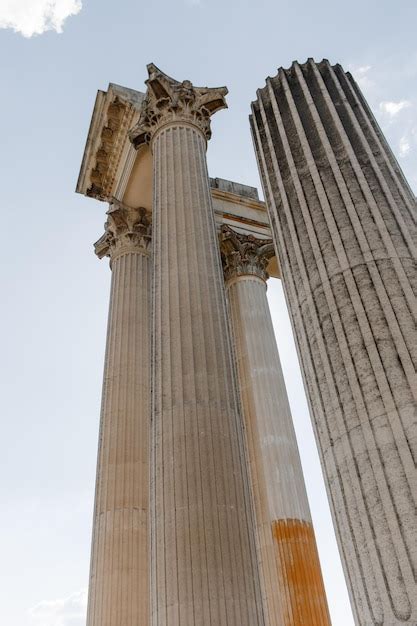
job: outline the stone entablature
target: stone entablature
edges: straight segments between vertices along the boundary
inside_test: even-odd
[[[96,99],[77,186],[77,192],[110,204],[121,203],[128,206],[141,206],[152,212],[152,162],[149,145],[143,144],[137,151],[129,140],[129,131],[138,121],[145,94],[138,91],[110,83],[107,91],[99,91]],[[216,222],[219,229],[224,223],[240,234],[249,235],[262,239],[271,239],[271,231],[265,203],[259,199],[256,188],[219,178],[210,178],[210,188]],[[274,255],[269,261],[268,272],[271,277],[281,277],[276,258]]]
[[[107,92],[98,91],[77,186],[76,191],[103,201],[108,201],[115,193],[120,164],[126,151],[126,140],[128,131],[136,121],[139,115],[139,111],[144,97],[143,93],[110,83]]]
[[[132,129],[129,134],[130,139],[135,147],[150,143],[152,138],[163,126],[177,122],[183,125],[187,123],[198,128],[207,140],[211,138],[210,121],[210,116],[219,110],[228,107],[224,99],[228,92],[227,87],[214,88],[196,87],[188,80],[179,82],[166,75],[153,64],[147,66],[149,77],[146,83],[148,88],[146,96],[142,104],[140,116],[138,122]]]

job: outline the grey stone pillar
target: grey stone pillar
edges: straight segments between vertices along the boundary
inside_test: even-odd
[[[267,266],[268,260],[273,254],[272,242],[240,234],[225,225],[219,234],[232,328],[232,332],[250,463],[258,543],[258,557],[262,576],[264,604],[268,626],[276,626],[306,624],[310,626],[324,626],[330,624],[328,609],[297,443],[266,294]]]
[[[150,408],[150,344],[149,321],[150,299],[150,261],[149,257],[150,223],[145,209],[133,209],[119,205],[111,205],[105,233],[95,246],[97,255],[101,258],[106,255],[111,258],[112,276],[102,402],[89,591],[87,626],[146,626],[149,622],[148,496],[149,490],[149,466],[148,459]]]
[[[153,154],[153,286],[152,419],[151,550],[152,568],[151,597],[153,626],[255,626],[263,623],[241,418],[238,412],[226,313],[224,287],[206,164],[206,142],[210,135],[210,115],[225,106],[226,89],[195,88],[189,81],[178,83],[150,64],[147,95],[138,124],[130,133],[134,146],[150,140]]]
[[[357,623],[363,625],[417,624],[417,469],[417,382],[415,369],[417,357],[416,308],[416,208],[414,196],[354,80],[337,65],[310,60],[302,66],[295,62],[289,70],[281,70],[258,93],[258,100],[253,103],[251,121],[254,140],[299,353],[344,566]]]

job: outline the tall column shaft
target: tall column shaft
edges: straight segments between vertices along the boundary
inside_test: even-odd
[[[237,410],[226,317],[224,294],[206,166],[205,139],[196,128],[179,126],[162,129],[153,142],[154,168],[154,192],[153,397],[153,461],[152,510],[153,626],[220,625],[250,626],[261,623],[257,598],[257,572],[252,546],[252,532],[241,424]]]
[[[310,60],[305,65],[294,64],[290,70],[280,69],[277,77],[268,80],[252,107],[252,130],[304,378],[356,621],[362,626],[403,624],[414,625],[417,621],[417,469],[417,416],[416,247],[416,201],[354,80],[339,67]]]
[[[112,233],[108,223],[106,235],[95,245],[99,257],[109,254],[112,258],[112,276],[99,443],[88,609],[87,626],[146,626],[149,622],[148,496],[149,488],[149,464],[148,460],[150,405],[150,345],[149,322],[150,296],[150,260],[148,254],[148,239],[119,221],[130,211],[118,208],[110,214]],[[132,211],[134,224],[138,217],[137,211]]]
[[[224,286],[216,235],[206,162],[206,140],[209,136],[209,120],[211,113],[224,106],[225,89],[196,88],[188,81],[178,83],[150,65],[147,97],[138,125],[130,132],[134,145],[150,139],[153,155],[153,245],[152,384],[151,581],[152,626],[261,626],[263,622],[243,435],[243,427],[239,413],[227,321]]]
[[[269,626],[328,626],[330,621],[318,554],[311,519],[299,453],[266,294],[266,265],[268,256],[262,251],[272,247],[264,241],[239,235],[224,226],[221,238],[221,246],[231,321],[234,346],[250,461],[252,490],[254,496],[259,558],[261,566],[265,607]]]

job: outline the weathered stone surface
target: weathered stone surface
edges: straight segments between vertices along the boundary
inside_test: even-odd
[[[151,623],[156,626],[262,626],[263,620],[243,435],[234,376],[224,290],[206,162],[206,140],[209,135],[209,118],[211,113],[224,105],[224,89],[195,88],[187,81],[178,84],[151,65],[148,91],[140,119],[130,137],[136,146],[147,140],[152,146],[154,195],[153,210],[152,416],[151,454]]]
[[[149,485],[150,359],[149,315],[150,311],[150,218],[142,209],[134,209],[121,205],[112,205],[109,210],[105,233],[96,245],[98,257],[111,256],[112,277],[103,388],[90,577],[87,626],[130,626],[149,623],[148,493]]]
[[[269,626],[301,625],[324,626],[330,624],[328,609],[295,434],[266,294],[267,265],[270,257],[274,253],[271,241],[237,233],[227,226],[223,226],[220,233],[220,246],[226,283],[232,332],[249,459],[251,485],[254,503],[258,553],[266,621]]]
[[[125,157],[124,152],[128,131],[137,120],[144,94],[122,86],[110,83],[106,92],[99,90],[97,95],[77,184],[76,191],[91,197],[104,201],[110,201],[115,197],[121,199],[121,195],[117,191],[117,187],[120,182],[120,163]]]
[[[166,75],[152,63],[147,66],[149,77],[146,82],[147,86],[146,96],[142,104],[140,116],[138,121],[129,134],[130,140],[137,149],[144,143],[149,143],[156,132],[164,126],[179,122],[183,126],[187,124],[198,129],[208,141],[211,136],[211,115],[227,106],[225,98],[228,92],[226,87],[213,88],[201,87],[196,87],[188,80],[179,82]]]
[[[356,620],[362,626],[417,623],[417,506],[417,384],[415,367],[417,358],[416,308],[416,200],[353,78],[338,66],[310,61],[301,66],[295,62],[289,70],[280,69],[276,78],[269,78],[252,107],[251,126],[283,279],[328,488],[331,505]]]

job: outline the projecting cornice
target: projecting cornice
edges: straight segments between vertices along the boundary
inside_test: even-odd
[[[128,130],[136,123],[144,96],[143,93],[110,83],[107,92],[98,91],[84,153],[76,191],[103,201],[109,201],[115,194],[119,170],[123,159],[131,148],[128,139]]]
[[[129,133],[130,139],[137,149],[143,144],[149,143],[156,132],[166,124],[175,123],[187,123],[199,128],[207,140],[211,138],[210,121],[211,115],[227,106],[225,98],[229,90],[225,87],[214,88],[202,87],[195,87],[190,81],[186,80],[179,82],[165,74],[152,63],[147,66],[149,77],[146,82],[147,88],[146,96],[143,101],[139,120]]]

